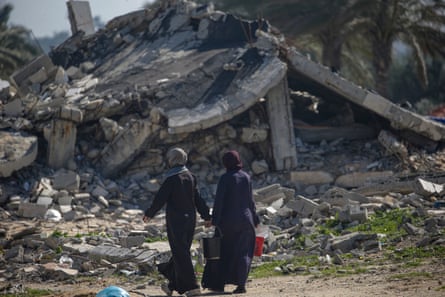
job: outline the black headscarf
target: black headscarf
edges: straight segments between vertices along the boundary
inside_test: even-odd
[[[232,150],[227,152],[223,155],[222,160],[223,164],[227,170],[237,170],[241,169],[243,165],[242,163],[238,152],[234,150]]]

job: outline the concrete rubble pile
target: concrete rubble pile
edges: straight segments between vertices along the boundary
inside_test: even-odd
[[[189,152],[189,167],[199,178],[201,193],[211,207],[218,179],[223,172],[219,157],[227,148],[239,150],[253,181],[258,210],[264,224],[270,227],[262,260],[283,259],[297,255],[302,251],[292,249],[296,236],[310,234],[328,218],[337,217],[342,223],[353,224],[365,222],[373,211],[407,207],[427,217],[424,228],[418,229],[407,223],[403,226],[411,234],[421,234],[427,244],[443,244],[443,239],[437,238],[445,226],[444,212],[433,207],[443,196],[445,156],[441,151],[445,128],[439,124],[400,108],[381,97],[367,92],[301,55],[285,43],[284,37],[275,32],[265,20],[245,21],[225,13],[187,1],[169,1],[157,9],[136,11],[116,18],[96,33],[87,35],[81,30],[50,52],[49,56],[43,55],[12,76],[13,84],[0,80],[0,191],[1,275],[3,281],[13,282],[23,278],[65,280],[81,275],[105,275],[117,272],[127,275],[146,273],[155,269],[155,264],[169,254],[166,242],[146,243],[147,238],[166,238],[161,213],[154,225],[144,226],[141,221],[142,214],[159,188],[166,165],[163,157],[169,148],[179,145]],[[339,236],[327,236],[305,241],[305,247],[310,253],[333,256],[337,264],[341,264],[341,254],[353,251],[372,252],[380,248],[378,234],[371,235],[358,232]],[[343,110],[320,125],[316,120],[312,126],[293,119],[314,103],[296,89],[310,91],[318,98],[325,98],[325,105]],[[356,121],[357,113],[380,119],[375,125]],[[197,240],[208,232],[200,225],[196,234]],[[342,126],[333,125],[340,117]],[[198,256],[201,251],[198,245],[194,250]]]

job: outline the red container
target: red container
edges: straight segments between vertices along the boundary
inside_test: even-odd
[[[263,247],[265,238],[260,236],[257,236],[255,242],[254,256],[261,256],[263,251]]]

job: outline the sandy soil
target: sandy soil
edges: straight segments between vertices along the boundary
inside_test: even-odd
[[[373,270],[367,273],[336,277],[328,277],[309,275],[292,275],[255,279],[248,281],[246,294],[234,294],[231,296],[257,297],[259,296],[266,297],[278,296],[289,297],[359,297],[380,296],[421,297],[425,296],[432,297],[445,297],[445,259],[435,263],[425,263],[420,266],[406,270],[396,266],[390,266]],[[128,292],[131,297],[142,296],[165,296],[158,285],[147,285],[136,282],[130,278],[118,282],[116,278],[91,280],[74,284],[61,283],[29,284],[23,284],[27,287],[51,289],[55,293],[52,297],[94,297],[101,290],[110,285],[119,286]],[[226,294],[215,294],[206,290],[201,291],[203,296],[225,296],[234,289],[234,286],[226,286]],[[172,296],[181,296],[175,292]]]

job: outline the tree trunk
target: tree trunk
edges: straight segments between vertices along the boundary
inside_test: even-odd
[[[391,10],[391,5],[398,5],[389,0],[382,0],[379,5],[380,5],[375,20],[375,27],[370,29],[373,53],[372,63],[374,68],[375,82],[376,83],[375,87],[378,93],[384,97],[388,97],[388,84],[389,70],[392,62],[392,58],[391,54],[393,41],[395,32],[392,24],[394,15],[392,12],[394,6]]]
[[[337,31],[337,35],[329,29],[328,29],[320,33],[319,37],[322,43],[322,64],[329,67],[333,72],[339,72],[341,69],[341,56],[343,43],[343,39]]]

